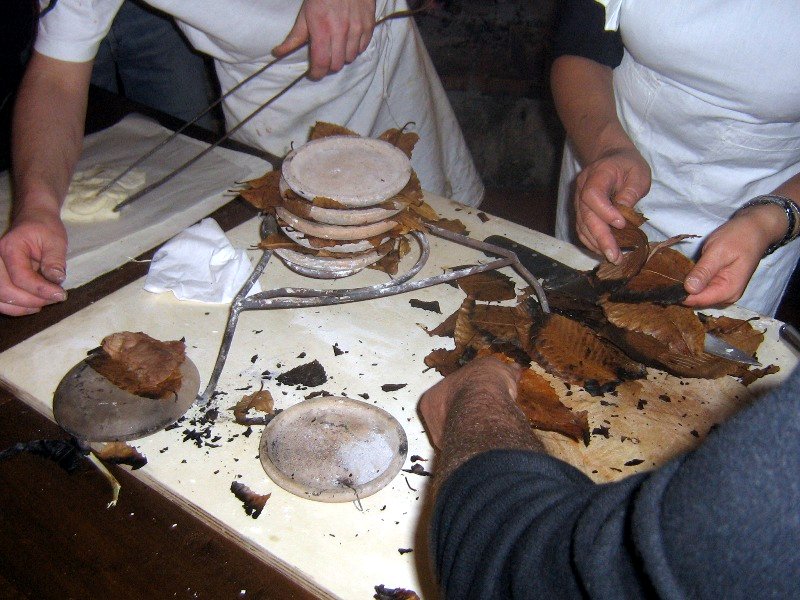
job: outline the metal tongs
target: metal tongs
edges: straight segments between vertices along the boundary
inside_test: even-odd
[[[236,125],[224,133],[218,140],[172,171],[158,180],[130,195],[113,207],[112,211],[117,212],[165,183],[191,166],[224,142],[267,107],[286,93],[298,83],[307,76],[306,70],[274,95],[259,106]],[[220,104],[229,96],[274,65],[282,60],[298,51],[304,44],[282,56],[274,59],[263,66],[231,88],[190,121],[186,123],[136,160],[97,192],[97,196],[112,188],[126,175],[175,139],[184,131]],[[424,5],[418,9],[396,11],[376,20],[375,27],[394,19],[410,16],[425,9]],[[273,168],[277,168],[280,158],[272,156],[268,159],[273,163]],[[262,156],[268,157],[269,153],[262,152]]]
[[[288,287],[247,295],[266,267],[272,255],[272,250],[264,250],[259,261],[249,277],[232,301],[227,322],[214,368],[204,391],[197,396],[199,401],[208,401],[215,389],[225,364],[233,339],[239,316],[243,311],[256,310],[326,306],[380,298],[417,290],[447,282],[471,275],[510,266],[532,287],[543,312],[549,313],[550,309],[543,289],[538,279],[522,265],[514,252],[509,250],[431,225],[426,223],[426,231],[436,236],[478,250],[493,254],[500,257],[487,263],[464,267],[416,281],[411,279],[424,267],[430,254],[430,246],[425,233],[415,231],[411,234],[420,246],[420,256],[412,268],[397,278],[387,282],[367,287],[342,289],[315,289]],[[262,240],[278,230],[275,218],[271,215],[265,215],[260,226],[260,235]]]

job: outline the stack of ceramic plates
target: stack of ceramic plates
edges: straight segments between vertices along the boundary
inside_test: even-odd
[[[287,155],[282,165],[281,192],[285,203],[276,209],[280,227],[286,236],[310,252],[281,249],[275,251],[289,268],[308,276],[323,278],[334,278],[348,276],[380,260],[390,247],[388,233],[397,223],[390,219],[406,207],[400,202],[390,200],[405,187],[411,176],[411,161],[401,150],[389,143],[377,139],[348,136],[332,136],[312,141]],[[337,256],[318,256],[315,252],[323,249]],[[312,243],[312,238],[326,241],[323,248]],[[334,202],[318,201],[314,199],[326,199]]]

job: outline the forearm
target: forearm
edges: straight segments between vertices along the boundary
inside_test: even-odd
[[[34,211],[57,212],[68,188],[74,166],[80,154],[82,145],[91,63],[68,63],[34,53],[20,87],[13,122],[13,168],[15,187],[14,217]]]
[[[458,467],[477,454],[494,449],[516,449],[544,452],[544,447],[534,433],[529,422],[510,396],[493,394],[479,388],[464,390],[455,396],[446,419],[441,451],[439,455],[436,469],[437,487],[449,477]]]
[[[562,56],[554,61],[551,76],[551,85],[556,108],[567,134],[578,156],[579,161],[584,165],[592,162],[614,150],[634,148],[634,144],[623,128],[617,116],[612,83],[612,69],[589,59],[576,56]]]

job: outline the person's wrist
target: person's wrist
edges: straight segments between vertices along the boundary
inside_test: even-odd
[[[765,242],[765,256],[797,238],[800,233],[800,209],[790,198],[778,195],[769,194],[755,197],[747,202],[734,212],[731,218],[746,218],[754,222],[754,233],[760,233]]]

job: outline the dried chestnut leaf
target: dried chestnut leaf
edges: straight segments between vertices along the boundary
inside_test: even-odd
[[[423,328],[429,336],[450,337],[454,337],[455,333],[455,328],[460,310],[457,310],[449,316],[440,324],[436,327],[430,330],[424,327]]]
[[[488,271],[460,278],[457,281],[458,286],[470,297],[478,301],[485,301],[487,302],[509,300],[516,298],[515,289],[515,283],[507,276],[497,271]]]
[[[181,385],[182,376],[180,369],[185,359],[185,345],[183,341],[173,341],[165,342],[157,340],[142,332],[118,332],[105,337],[102,342],[100,350],[90,355],[87,362],[91,367],[118,387],[135,395],[153,398],[162,398],[176,394]]]
[[[230,488],[231,491],[238,500],[242,501],[246,514],[254,519],[258,518],[262,511],[271,494],[266,494],[262,495],[254,492],[246,485],[237,481],[233,481]]]
[[[134,470],[138,469],[147,464],[147,458],[135,448],[123,442],[111,442],[106,444],[98,451],[93,452],[100,459],[113,464],[122,464],[130,466]]]
[[[518,392],[516,401],[534,428],[542,430],[557,432],[576,441],[583,441],[587,446],[589,442],[589,428],[587,411],[574,412],[561,402],[556,392],[546,379],[534,371],[530,370],[524,370],[518,385]]]
[[[531,357],[547,371],[567,382],[583,386],[592,395],[601,395],[612,390],[624,380],[638,379],[646,376],[646,370],[643,365],[629,358],[619,349],[587,327],[562,315],[550,314],[543,318],[532,333],[532,342]]]
[[[262,425],[268,422],[267,417],[248,417],[247,414],[251,409],[260,411],[270,415],[274,412],[274,401],[270,392],[266,390],[261,390],[252,394],[244,396],[233,408],[234,418],[237,423],[244,425]]]

